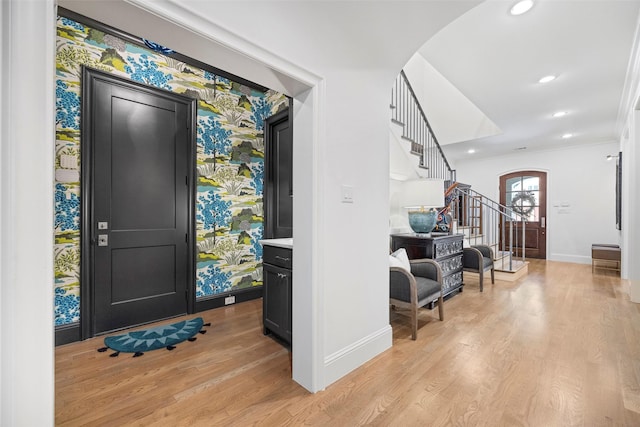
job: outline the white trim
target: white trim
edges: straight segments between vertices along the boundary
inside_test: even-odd
[[[589,256],[574,255],[568,254],[559,254],[553,253],[548,256],[548,260],[552,261],[565,262],[583,264],[591,264],[591,257]]]
[[[324,389],[322,358],[324,353],[324,295],[320,285],[323,268],[322,241],[318,223],[323,222],[320,209],[322,197],[319,175],[324,143],[320,143],[323,133],[321,124],[323,119],[322,106],[325,102],[324,83],[320,83],[308,92],[294,98],[294,144],[293,179],[294,191],[293,214],[293,236],[295,244],[293,261],[292,338],[292,375],[294,380],[311,392],[316,392]]]
[[[41,426],[54,425],[54,394],[53,269],[54,163],[55,141],[55,101],[54,94],[56,18],[54,0],[24,1],[2,1],[2,56],[0,88],[2,95],[0,174],[0,227],[2,234],[0,245],[0,351],[1,356],[0,375],[0,425],[33,425]]]
[[[636,303],[640,303],[640,280],[629,280],[629,284],[628,291],[631,302]]]
[[[11,205],[10,187],[7,179],[11,174],[11,166],[9,148],[9,144],[5,145],[4,141],[9,141],[9,133],[7,128],[11,120],[11,112],[9,100],[5,94],[11,86],[11,82],[9,61],[11,57],[11,46],[9,40],[11,32],[11,22],[9,17],[11,3],[2,1],[0,5],[0,53],[0,100],[0,243],[0,424],[7,423],[8,426],[13,420],[6,413],[13,405],[13,397],[10,389],[4,386],[9,384],[7,377],[12,370],[10,362],[12,356],[5,356],[3,352],[8,333],[4,333],[3,325],[5,325],[2,315],[6,298],[3,291],[5,283],[9,282],[8,271],[10,249],[6,243],[11,239],[11,222],[8,218],[9,212],[5,212],[6,207]],[[7,410],[3,410],[6,404]]]
[[[317,85],[321,77],[269,51],[215,23],[203,16],[194,13],[179,2],[175,0],[123,0],[126,2],[174,24],[193,32],[199,36],[215,43],[219,44],[279,71],[310,87]]]
[[[392,347],[392,329],[390,325],[386,325],[385,327],[373,333],[326,357],[324,361],[325,369],[325,380],[327,386],[372,359],[371,355],[377,355]]]

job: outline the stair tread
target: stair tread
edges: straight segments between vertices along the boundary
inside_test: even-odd
[[[402,135],[401,138],[402,139],[409,141],[413,143],[416,143],[416,141],[409,137]]]
[[[496,265],[494,262],[494,267],[496,271],[511,273],[516,273],[528,265],[528,261],[517,260],[513,260],[512,263],[512,269],[508,269],[508,263],[505,263],[504,267],[501,265]]]

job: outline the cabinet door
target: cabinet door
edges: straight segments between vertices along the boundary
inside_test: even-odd
[[[265,334],[271,332],[277,335],[289,343],[291,342],[291,271],[286,269],[267,264],[263,264],[263,279],[264,283],[263,292],[263,316],[264,330]]]
[[[264,238],[281,238],[292,237],[292,211],[293,207],[292,180],[293,136],[289,118],[289,109],[268,118],[265,122],[265,171],[264,204],[265,221]]]

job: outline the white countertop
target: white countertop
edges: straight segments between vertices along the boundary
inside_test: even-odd
[[[259,243],[265,246],[265,245],[278,247],[285,248],[293,249],[293,238],[279,238],[275,239],[267,239],[259,240]]]

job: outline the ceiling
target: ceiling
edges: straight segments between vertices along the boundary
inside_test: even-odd
[[[640,1],[634,0],[580,1],[536,0],[532,9],[521,16],[510,16],[509,9],[517,0],[490,0],[482,3],[457,19],[431,38],[418,52],[502,130],[501,134],[468,141],[458,141],[442,147],[450,160],[456,161],[514,153],[514,151],[551,149],[573,145],[618,141],[621,133],[618,117],[637,27]],[[545,85],[538,82],[540,78],[550,74],[558,77]],[[565,117],[551,117],[557,111],[566,111]],[[568,132],[574,136],[566,140],[561,137]]]
[[[275,89],[294,94],[300,90],[285,84],[287,76],[246,63],[246,55],[234,55],[245,61],[225,61],[226,57],[212,47],[211,40],[197,37],[184,28],[168,29],[159,17],[152,25],[150,15],[138,16],[146,10],[169,19],[188,11],[203,22],[202,33],[219,28],[238,34],[274,54],[276,59],[287,58],[304,68],[322,72],[330,66],[349,69],[399,64],[409,59],[408,51],[415,49],[445,78],[488,117],[503,132],[497,135],[471,140],[449,140],[442,148],[451,162],[513,153],[517,150],[545,150],[574,145],[618,141],[621,131],[619,112],[638,24],[640,0],[536,0],[530,12],[512,17],[507,11],[517,0],[480,0],[342,1],[266,1],[136,0],[114,1],[58,0],[62,5],[138,35],[142,35],[203,61],[214,63],[226,70]],[[248,14],[260,17],[261,25],[246,25],[246,20],[231,18]],[[556,74],[558,79],[543,85],[537,81],[547,74]],[[563,118],[553,118],[552,114],[558,111],[568,112]],[[565,133],[573,133],[573,138],[561,139]]]

